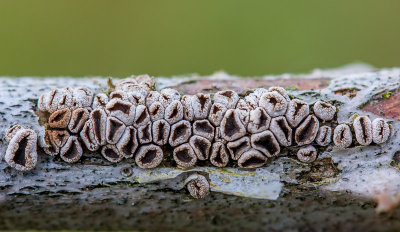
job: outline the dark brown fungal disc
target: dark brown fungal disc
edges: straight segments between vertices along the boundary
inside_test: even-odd
[[[138,139],[140,143],[140,144],[144,144],[152,142],[153,139],[152,134],[152,123],[149,121],[146,125],[140,126],[142,127],[137,128],[138,134]]]
[[[74,163],[78,161],[81,157],[83,153],[83,151],[81,145],[76,136],[70,136],[67,141],[65,145],[61,148],[60,153],[60,157],[66,162],[70,163]]]
[[[269,159],[260,152],[254,149],[250,149],[252,150],[247,151],[241,155],[242,156],[238,159],[238,163],[239,167],[244,168],[255,168],[262,167],[267,161]]]
[[[73,133],[79,133],[82,128],[89,117],[89,112],[87,109],[83,108],[79,108],[72,111],[70,122],[69,121],[68,127],[69,131]]]
[[[355,118],[353,122],[353,126],[357,142],[361,145],[367,145],[371,144],[372,140],[372,124],[370,119],[366,116],[359,116]]]
[[[49,130],[49,134],[51,135],[51,139],[56,146],[60,148],[64,146],[70,136],[69,132],[66,130]]]
[[[94,151],[98,150],[99,146],[95,138],[95,135],[94,130],[92,125],[92,121],[87,121],[84,126],[80,133],[80,136],[87,149],[90,151]]]
[[[94,109],[101,108],[105,108],[107,104],[109,101],[109,99],[107,95],[103,93],[100,93],[95,96],[92,104],[92,108]]]
[[[309,115],[299,126],[296,130],[295,133],[295,141],[298,145],[302,145],[309,144],[313,142],[318,132],[319,127],[319,123],[318,119],[314,116],[313,115]]]
[[[19,171],[27,171],[32,170],[36,166],[37,160],[37,146],[36,148],[37,140],[37,134],[33,130],[29,129],[24,129],[22,128],[14,135],[10,141],[8,146],[4,157],[6,162],[10,167],[14,168]]]
[[[231,90],[224,90],[216,93],[214,95],[213,99],[214,103],[218,103],[223,105],[227,108],[230,109],[235,108],[236,105],[239,100],[239,96],[238,95],[235,91]]]
[[[160,147],[153,144],[148,144],[150,145],[145,145],[140,147],[135,157],[135,161],[137,165],[141,168],[146,168],[144,169],[150,168],[154,168],[156,167],[162,162],[163,158],[163,152],[161,148]]]
[[[166,121],[170,124],[173,124],[183,119],[183,107],[180,101],[176,100],[173,100],[165,109],[165,115],[164,117]]]
[[[99,108],[92,111],[89,118],[91,121],[96,142],[99,145],[105,145],[106,143],[106,125],[107,115],[105,111],[101,108]]]
[[[220,124],[222,120],[227,109],[224,105],[216,103],[214,103],[211,107],[210,112],[208,118],[211,123],[215,126],[220,126]]]
[[[265,109],[268,114],[272,117],[275,117],[284,115],[287,109],[288,103],[286,99],[282,95],[275,91],[271,91],[273,92],[267,92],[263,94],[259,101],[259,106]]]
[[[108,144],[116,144],[119,140],[124,132],[126,127],[125,124],[116,118],[114,117],[108,117],[106,123],[106,140]]]
[[[249,122],[247,128],[247,130],[251,133],[256,133],[264,131],[268,129],[270,125],[271,119],[271,118],[262,107],[257,107],[257,108],[251,111],[250,110],[250,115]]]
[[[159,102],[154,102],[149,108],[149,112],[151,121],[153,121],[153,122],[164,118],[164,114],[165,110],[163,105]]]
[[[142,105],[138,105],[136,108],[136,111],[134,123],[133,125],[137,128],[146,125],[149,121],[150,123],[150,118],[149,113],[146,106]]]
[[[59,153],[59,148],[55,143],[52,137],[53,135],[52,130],[47,130],[46,129],[44,138],[46,145],[47,143],[48,147],[43,147],[44,152],[49,155],[54,156],[58,155]]]
[[[181,101],[183,108],[183,116],[185,120],[192,121],[194,120],[194,112],[192,104],[192,102],[194,98],[192,95],[184,95],[183,97],[182,95]]]
[[[271,121],[270,127],[270,131],[274,134],[278,142],[283,146],[290,146],[292,143],[292,129],[287,122],[285,117],[284,116],[280,116],[280,117],[273,118]]]
[[[120,91],[116,90],[118,91],[113,91],[110,95],[109,99],[111,100],[114,99],[118,99],[126,101],[128,100],[128,98],[127,94],[123,91]]]
[[[317,157],[317,150],[312,145],[308,145],[308,146],[303,147],[299,149],[297,153],[297,157],[299,160],[300,161],[306,163],[310,163],[314,161]]]
[[[212,105],[210,94],[198,93],[197,94],[193,96],[192,107],[193,107],[194,115],[194,119],[204,119],[208,117],[210,108],[211,108],[211,103]]]
[[[187,178],[185,182],[187,183],[187,189],[192,197],[199,199],[205,198],[210,192],[210,186],[207,179],[203,176],[198,174],[193,174]]]
[[[328,126],[321,126],[318,131],[318,133],[315,139],[315,141],[318,145],[322,146],[326,146],[330,144],[332,140],[332,128]]]
[[[334,130],[333,141],[336,147],[345,148],[349,147],[352,143],[352,134],[349,126],[345,124],[339,124]]]
[[[267,130],[268,131],[260,132],[261,133],[251,135],[251,146],[256,149],[260,151],[265,155],[268,157],[276,156],[280,151],[280,147],[278,142],[271,131]]]
[[[294,99],[289,102],[287,111],[285,115],[288,122],[291,127],[297,127],[303,119],[307,117],[309,113],[309,107],[307,103],[303,101],[296,99]]]
[[[117,148],[115,145],[108,144],[108,145],[102,147],[101,152],[102,156],[107,160],[114,163],[120,162],[123,158],[124,157],[121,153]]]
[[[214,136],[215,129],[207,119],[203,119],[205,120],[198,120],[193,123],[193,134],[201,136],[206,138],[210,140],[211,141],[213,140]]]
[[[211,145],[212,145],[210,141],[207,139],[203,137],[196,135],[194,135],[190,138],[189,143],[197,157],[198,160],[206,160],[209,158]]]
[[[314,113],[317,117],[324,121],[329,121],[333,119],[335,115],[336,111],[336,107],[328,103],[321,101],[317,101],[314,105],[313,107]]]
[[[108,111],[110,115],[115,117],[124,122],[127,126],[132,125],[132,124],[135,119],[135,105],[127,101],[125,101],[118,99],[111,99],[106,106],[106,110]]]
[[[234,141],[227,143],[227,148],[230,154],[232,160],[238,160],[244,152],[245,152],[251,149],[250,138],[246,136]]]
[[[136,129],[132,126],[130,126],[126,128],[124,133],[116,145],[117,148],[120,152],[125,158],[129,158],[133,157],[134,154],[139,145],[137,137],[137,133]]]
[[[372,125],[372,132],[373,142],[377,144],[385,143],[388,139],[390,134],[390,128],[388,124],[384,119],[380,118],[377,118],[373,120]]]
[[[188,168],[193,166],[195,165],[197,161],[197,157],[192,148],[188,143],[186,143],[174,148],[173,153],[173,158],[177,165],[184,168]]]
[[[153,142],[158,145],[162,146],[163,145],[167,145],[170,132],[170,126],[168,122],[166,120],[162,119],[154,122],[153,123],[152,128],[153,138]]]
[[[70,121],[71,115],[71,110],[67,109],[61,109],[63,110],[58,110],[51,114],[48,121],[50,126],[53,128],[67,128]]]
[[[23,127],[21,125],[17,124],[13,126],[8,129],[5,136],[6,142],[9,143],[12,138],[19,130],[23,129]]]
[[[228,141],[233,141],[238,139],[242,137],[246,134],[246,129],[239,117],[238,111],[237,111],[233,109],[229,109],[225,114],[225,115],[221,123],[221,134],[224,139]]]
[[[190,122],[186,121],[187,120],[183,120],[179,122],[178,122],[171,126],[171,129],[169,139],[169,144],[172,146],[177,146],[181,144],[186,143],[189,139],[192,133],[191,130],[192,130]]]
[[[217,167],[224,167],[228,164],[229,160],[229,155],[227,150],[224,144],[220,142],[216,142],[214,143],[213,143],[211,151],[210,160],[211,164]]]

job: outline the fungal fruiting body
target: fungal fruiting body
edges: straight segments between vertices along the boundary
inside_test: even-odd
[[[160,165],[165,157],[181,168],[190,168],[199,163],[203,165],[207,163],[217,167],[224,167],[232,163],[242,168],[256,168],[264,165],[279,154],[285,146],[297,151],[298,160],[306,163],[314,161],[317,157],[319,148],[333,144],[340,148],[346,148],[354,144],[367,145],[384,143],[389,139],[390,127],[386,121],[379,118],[372,121],[366,116],[358,116],[351,125],[339,124],[335,121],[336,107],[328,102],[318,101],[310,105],[306,102],[288,95],[282,87],[260,88],[249,91],[243,96],[232,90],[223,90],[212,94],[198,93],[194,95],[181,95],[178,91],[168,88],[157,91],[153,89],[154,80],[146,75],[119,81],[108,95],[104,93],[93,94],[88,88],[66,88],[53,90],[40,96],[38,103],[38,110],[48,113],[46,132],[44,139],[49,146],[43,148],[44,152],[52,156],[60,155],[63,161],[71,163],[77,162],[86,151],[99,153],[109,162],[119,162],[124,159],[133,159],[137,166],[144,168],[154,168]],[[36,132],[17,125],[10,128],[5,140],[10,143],[6,158],[9,165],[19,170],[28,170],[33,168],[37,158],[36,147]]]

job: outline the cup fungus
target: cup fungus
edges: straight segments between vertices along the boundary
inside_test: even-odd
[[[164,119],[164,116],[165,110],[163,106],[160,102],[154,102],[149,108],[149,113],[151,121],[154,121],[152,122],[159,120]]]
[[[232,160],[238,160],[244,152],[245,152],[251,149],[250,138],[246,136],[234,141],[227,143],[227,148],[230,154]]]
[[[229,156],[226,148],[224,144],[220,142],[215,142],[212,146],[210,158],[210,163],[215,166],[218,167],[224,167],[228,164],[229,160]]]
[[[10,167],[14,168],[19,171],[27,171],[31,170],[36,166],[37,160],[37,136],[36,132],[30,129],[26,129],[21,127],[21,129],[13,135],[9,142],[5,155],[5,160]]]
[[[166,88],[161,90],[160,93],[159,101],[163,104],[164,107],[166,107],[174,101],[177,100],[179,101],[181,96],[180,95],[178,91],[170,88]]]
[[[63,110],[58,110],[51,114],[48,121],[50,126],[53,128],[67,128],[71,118],[71,110],[67,109],[61,109]]]
[[[79,88],[74,88],[72,94],[73,92],[72,103],[74,107],[77,107],[82,108],[91,107],[93,100],[93,94],[90,90],[86,88],[81,87]]]
[[[150,168],[154,168],[156,167],[162,162],[163,158],[163,153],[162,149],[158,146],[153,144],[148,144],[150,145],[145,145],[140,147],[135,157],[135,161],[137,165],[141,168],[147,169]]]
[[[381,144],[384,143],[388,140],[390,133],[390,128],[388,124],[384,119],[380,118],[377,118],[373,120],[372,125],[372,134],[373,142],[377,144]]]
[[[329,121],[333,119],[335,115],[336,111],[336,107],[328,103],[321,101],[318,100],[314,105],[313,107],[314,113],[317,117],[324,121]]]
[[[183,116],[185,120],[192,121],[194,120],[194,112],[192,104],[194,97],[191,95],[184,95],[183,97],[182,95],[181,101],[183,108]]]
[[[173,124],[183,119],[183,108],[182,103],[178,100],[173,100],[165,109],[165,119],[169,124]]]
[[[221,133],[224,139],[228,141],[233,141],[242,137],[246,134],[246,130],[245,127],[241,121],[239,117],[238,111],[234,109],[229,109],[225,114],[220,126],[221,128]]]
[[[83,151],[81,145],[76,136],[70,136],[64,146],[61,148],[60,153],[60,157],[66,162],[70,163],[74,163],[78,161],[81,157],[83,153]]]
[[[183,121],[178,122],[171,126],[171,129],[169,139],[169,144],[172,146],[177,146],[181,144],[186,143],[189,139],[192,133],[191,132],[192,129],[191,126],[190,122],[185,120],[181,120]]]
[[[53,139],[53,135],[52,130],[46,130],[45,133],[44,137],[45,143],[49,146],[47,147],[43,147],[44,152],[49,155],[54,156],[58,155],[59,153],[59,148],[55,143]]]
[[[349,147],[352,143],[352,135],[351,130],[349,126],[345,124],[339,124],[334,130],[333,141],[336,147],[345,148]]]
[[[87,121],[84,126],[80,133],[80,136],[87,149],[90,151],[94,151],[98,150],[99,146],[97,142],[95,137],[95,133],[92,125],[92,121]]]
[[[193,166],[195,165],[197,161],[197,157],[192,148],[188,143],[186,143],[174,148],[173,153],[173,158],[177,165],[184,168],[188,168]]]
[[[187,189],[192,197],[199,199],[205,198],[210,192],[210,186],[208,180],[202,175],[196,174],[192,174],[185,180]]]
[[[296,130],[295,133],[295,141],[298,145],[302,145],[309,144],[313,142],[318,132],[319,127],[319,123],[318,119],[314,116],[313,115],[309,115],[300,125]]]
[[[113,163],[115,163],[120,162],[123,158],[124,157],[122,153],[118,150],[116,146],[111,144],[109,144],[107,145],[102,147],[101,152],[102,156],[107,160]]]
[[[140,126],[142,127],[137,128],[138,134],[138,139],[140,143],[140,144],[144,144],[149,143],[153,141],[152,132],[152,123],[149,121],[146,125]]]
[[[92,104],[92,108],[94,109],[101,108],[105,108],[107,104],[109,101],[109,99],[107,95],[103,93],[100,93],[95,96]]]
[[[213,99],[214,103],[218,103],[224,105],[226,108],[231,109],[235,108],[236,105],[239,100],[239,96],[238,95],[235,91],[231,90],[223,90],[225,91],[220,91],[214,94]]]
[[[137,149],[139,145],[137,137],[137,133],[136,129],[132,126],[130,126],[126,128],[124,133],[116,145],[117,148],[120,152],[125,158],[129,158],[133,157],[135,152]]]
[[[254,149],[250,149],[252,150],[247,151],[241,155],[242,156],[238,159],[238,163],[239,167],[244,168],[255,168],[262,167],[267,161],[267,157],[265,156],[260,152]]]
[[[209,158],[211,145],[211,141],[203,137],[196,135],[194,135],[190,138],[189,143],[192,148],[198,159],[199,160],[206,160]]]
[[[220,124],[222,120],[227,109],[224,105],[216,103],[214,103],[211,107],[210,112],[208,118],[211,123],[215,126],[220,126]]]
[[[8,129],[5,136],[6,142],[9,143],[12,138],[19,130],[23,129],[23,127],[21,125],[17,124],[13,126]]]
[[[90,118],[92,125],[93,130],[95,137],[96,143],[99,145],[105,145],[106,143],[106,125],[107,115],[103,108],[99,108],[92,111],[89,118]]]
[[[297,127],[303,120],[303,119],[307,117],[309,113],[309,107],[307,103],[303,101],[296,99],[294,99],[289,102],[287,111],[285,117],[286,115],[286,118],[291,127]]]
[[[114,117],[108,117],[106,123],[106,142],[109,144],[116,144],[119,140],[124,132],[126,128],[125,124],[116,118]]]
[[[359,116],[355,118],[353,122],[353,126],[357,142],[361,145],[369,145],[372,141],[372,124],[370,119],[366,116]]]
[[[290,99],[288,95],[286,90],[284,88],[280,87],[271,87],[267,90],[270,92],[276,91],[277,92],[283,96],[287,101],[290,101]]]
[[[73,109],[71,116],[70,123],[69,121],[68,127],[69,131],[73,133],[79,133],[82,128],[88,119],[89,117],[89,112],[87,109],[83,108],[78,108],[74,110]]]
[[[109,112],[110,116],[113,116],[117,118],[123,122],[127,125],[132,125],[132,124],[135,119],[135,105],[127,101],[124,101],[120,99],[113,99],[108,102],[106,106],[106,110]]]
[[[209,111],[211,107],[212,104],[210,94],[197,93],[193,98],[192,105],[194,113],[194,119],[204,119],[208,117],[209,115]]]
[[[310,145],[303,147],[298,150],[297,155],[298,160],[305,163],[310,163],[314,161],[317,157],[317,151],[314,146]]]
[[[266,130],[266,131],[251,135],[251,146],[256,149],[262,152],[262,153],[268,157],[272,157],[277,155],[280,151],[280,147],[278,142],[272,132],[268,130]]]
[[[270,125],[271,119],[271,117],[267,114],[263,108],[259,107],[257,107],[257,108],[251,111],[250,110],[250,115],[249,122],[247,128],[247,130],[251,133],[256,133],[264,131],[268,129]]]
[[[285,117],[284,116],[280,116],[280,117],[273,118],[271,121],[270,127],[270,131],[274,134],[278,142],[283,146],[290,146],[292,143],[292,129],[287,122]]]
[[[315,141],[318,145],[322,146],[326,146],[330,144],[332,140],[332,128],[328,126],[321,126],[318,131],[317,135],[315,139]]]
[[[204,120],[196,120],[193,124],[193,133],[194,135],[198,135],[208,139],[211,141],[213,140],[214,136],[215,129],[207,119],[202,119]]]
[[[263,94],[259,101],[259,106],[265,109],[268,114],[272,117],[275,117],[284,115],[287,109],[288,103],[288,101],[279,93],[275,91],[271,91],[273,92],[267,92]]]
[[[161,146],[163,145],[167,145],[170,132],[170,127],[169,123],[165,120],[161,119],[161,120],[154,121],[152,126],[153,142],[156,144]]]

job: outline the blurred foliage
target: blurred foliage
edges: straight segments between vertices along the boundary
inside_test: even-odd
[[[57,75],[83,76],[88,75],[117,76],[122,77],[133,73],[137,74],[146,73],[165,76],[195,72],[204,75],[220,70],[239,75],[259,75],[271,73],[294,72],[307,72],[314,68],[324,68],[333,67],[356,61],[363,61],[379,67],[398,66],[400,61],[400,1],[394,0],[378,1],[374,0],[298,1],[258,1],[208,0],[198,1],[176,0],[143,1],[113,0],[67,0],[63,1],[45,0],[0,0],[0,75],[36,75],[40,76]]]

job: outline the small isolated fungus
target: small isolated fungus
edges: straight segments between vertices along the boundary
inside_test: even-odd
[[[247,151],[241,155],[242,156],[238,159],[238,163],[239,167],[244,168],[255,168],[262,167],[267,161],[267,157],[265,156],[260,152],[254,149],[250,149],[252,150]]]
[[[304,118],[306,118],[309,113],[309,107],[307,103],[303,101],[296,99],[294,99],[289,102],[287,111],[285,117],[286,115],[286,118],[291,127],[297,127]]]
[[[288,101],[279,93],[275,91],[271,91],[273,92],[267,92],[263,94],[259,101],[259,106],[265,109],[268,114],[272,117],[275,117],[284,115],[287,109],[288,103]]]
[[[292,129],[287,122],[285,117],[284,116],[280,116],[280,117],[273,118],[271,121],[270,127],[270,131],[274,134],[278,142],[283,146],[290,146],[292,143]]]
[[[316,160],[317,156],[317,151],[314,146],[310,145],[303,147],[298,150],[297,155],[298,160],[305,163],[310,163]]]
[[[209,158],[211,145],[211,141],[203,137],[196,135],[194,135],[190,138],[189,143],[192,148],[198,159],[199,160],[206,160]]]
[[[177,146],[181,144],[186,143],[189,139],[192,133],[191,132],[192,129],[191,126],[190,122],[185,120],[181,120],[183,121],[180,121],[171,126],[171,129],[169,139],[169,144],[172,146]]]
[[[183,116],[185,120],[192,121],[194,120],[194,112],[192,104],[194,97],[191,95],[184,95],[183,97],[182,95],[181,101],[183,108]]]
[[[160,102],[154,102],[149,108],[149,112],[151,121],[154,121],[152,122],[162,119],[164,119],[164,114],[165,110],[163,106]]]
[[[251,146],[256,149],[260,151],[265,155],[268,157],[276,156],[280,151],[280,147],[278,142],[271,131],[267,130],[266,131],[251,135]]]
[[[329,121],[333,119],[335,115],[336,111],[336,107],[328,103],[322,101],[318,101],[314,104],[313,108],[315,115],[319,118],[324,121]]]
[[[220,91],[214,94],[213,99],[214,103],[218,103],[223,105],[227,108],[230,109],[235,108],[236,105],[239,100],[239,96],[238,95],[235,91],[231,90],[222,90],[224,91]]]
[[[377,144],[381,144],[386,142],[388,140],[390,133],[390,128],[388,124],[384,119],[380,118],[377,118],[373,120],[372,125],[372,132],[373,142]]]
[[[152,123],[149,121],[147,124],[142,126],[137,129],[138,133],[138,139],[140,143],[140,144],[144,144],[152,142],[153,138],[152,137]]]
[[[17,124],[13,126],[8,129],[5,136],[6,142],[9,143],[12,138],[13,138],[16,133],[22,129],[24,128],[21,125]]]
[[[99,108],[92,111],[89,118],[91,120],[94,133],[96,142],[99,145],[105,145],[106,143],[106,125],[107,115],[103,108]]]
[[[220,126],[220,124],[222,120],[227,109],[224,105],[218,103],[214,103],[211,107],[210,112],[208,118],[211,123],[215,126]]]
[[[353,126],[357,142],[361,145],[369,145],[372,141],[372,124],[370,119],[366,116],[359,116],[354,119]]]
[[[156,144],[161,146],[167,144],[170,132],[170,126],[168,122],[166,120],[162,119],[160,120],[154,121],[152,126],[153,142]]]
[[[70,163],[74,163],[78,161],[81,157],[83,153],[83,149],[82,149],[81,145],[76,136],[70,136],[67,141],[65,145],[61,148],[60,153],[60,157],[66,162]]]
[[[80,133],[80,136],[87,149],[90,151],[94,151],[98,150],[99,146],[96,140],[94,130],[92,125],[92,121],[87,121],[84,126]]]
[[[50,126],[53,128],[67,128],[71,118],[71,110],[67,109],[61,109],[63,110],[58,110],[51,114],[48,121]]]
[[[151,121],[150,118],[149,113],[146,106],[142,105],[138,105],[136,108],[135,119],[134,118],[134,123],[133,125],[137,128],[145,125],[149,122]]]
[[[115,163],[120,162],[123,158],[124,157],[122,153],[119,151],[115,145],[108,144],[108,145],[102,147],[101,152],[102,156],[107,160],[113,163]]]
[[[234,141],[227,143],[227,148],[230,154],[232,160],[238,160],[244,152],[245,152],[251,149],[250,138],[246,136]]]
[[[31,170],[36,166],[37,160],[37,135],[35,131],[28,129],[21,128],[11,139],[7,148],[5,155],[5,160],[10,167],[14,168],[19,171],[27,171]]]
[[[126,124],[127,126],[132,124],[135,118],[135,105],[127,101],[125,101],[118,99],[111,99],[106,106],[106,110],[109,112],[110,116],[113,116],[117,118]]]
[[[314,116],[313,115],[309,115],[300,125],[296,130],[295,133],[295,141],[298,145],[302,145],[309,144],[313,142],[318,132],[319,127],[319,123],[318,119]]]
[[[224,144],[220,142],[215,142],[212,146],[211,152],[210,159],[211,164],[217,167],[224,167],[228,164],[229,160],[229,157],[228,152]]]
[[[173,124],[183,119],[183,107],[180,101],[176,100],[173,100],[165,109],[165,115],[164,117],[166,121],[170,124]]]
[[[256,133],[264,131],[268,129],[270,125],[271,119],[271,117],[267,114],[263,108],[259,107],[255,109],[251,111],[250,110],[250,115],[249,122],[247,128],[250,133]]]
[[[109,99],[107,95],[103,93],[100,93],[96,95],[95,94],[94,99],[92,104],[92,108],[94,109],[101,108],[105,108],[107,104],[109,101]]]
[[[170,104],[175,100],[180,100],[180,95],[178,91],[170,88],[166,88],[161,90],[160,93],[159,101],[163,104],[164,107],[166,107]]]
[[[124,132],[126,127],[125,124],[118,119],[114,117],[108,117],[106,123],[106,140],[108,144],[116,144],[119,140]]]
[[[246,134],[246,129],[239,117],[238,111],[234,109],[229,109],[225,114],[225,115],[221,123],[221,134],[225,140],[229,141],[233,141],[238,139],[242,137]]]
[[[339,124],[334,130],[333,141],[336,147],[345,148],[349,147],[352,143],[352,134],[349,126],[345,124]]]
[[[202,119],[204,120],[198,120],[193,123],[193,134],[195,135],[199,135],[208,139],[211,141],[213,140],[214,136],[215,129],[207,119]]]
[[[194,118],[197,119],[204,119],[208,117],[210,108],[211,108],[211,103],[212,105],[210,94],[198,93],[197,94],[193,96],[192,106],[193,108],[194,114]]]
[[[282,95],[287,101],[290,101],[290,99],[288,95],[286,90],[284,88],[280,87],[271,87],[267,90],[271,92],[275,91]]]
[[[202,175],[196,174],[192,174],[185,180],[187,189],[192,197],[199,199],[205,198],[210,192],[210,186],[208,180]]]
[[[73,110],[71,115],[71,119],[68,125],[68,128],[70,132],[75,133],[79,133],[79,132],[82,128],[89,117],[89,112],[87,109],[83,108],[78,108],[74,110]]]
[[[162,162],[163,158],[163,153],[162,149],[158,146],[153,144],[148,144],[150,145],[141,146],[138,151],[136,155],[135,160],[136,164],[141,168],[147,169],[150,168],[154,168],[156,167]]]
[[[197,157],[192,148],[188,143],[186,143],[174,148],[173,153],[173,158],[177,165],[184,168],[188,168],[193,166],[195,165],[197,161]]]
[[[326,146],[330,144],[332,140],[332,128],[328,126],[321,126],[318,131],[317,135],[315,139],[315,141],[318,145],[322,146]]]
[[[130,126],[126,128],[124,133],[116,145],[117,148],[120,152],[125,158],[129,158],[133,157],[134,154],[139,145],[137,137],[137,133],[135,128],[132,126]]]

